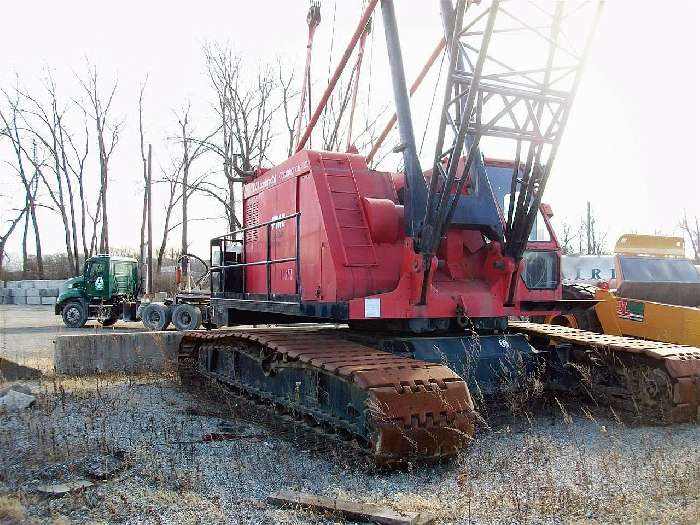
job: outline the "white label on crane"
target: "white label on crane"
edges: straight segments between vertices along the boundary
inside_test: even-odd
[[[381,300],[378,298],[366,298],[364,307],[365,311],[365,318],[379,318],[381,314]]]

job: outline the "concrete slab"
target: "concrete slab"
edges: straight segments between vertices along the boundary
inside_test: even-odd
[[[57,297],[42,297],[40,298],[42,306],[43,305],[55,305],[56,303]]]
[[[26,296],[16,296],[8,298],[12,301],[8,304],[21,305],[25,305],[27,304],[26,300]]]
[[[0,382],[5,381],[14,381],[22,379],[36,379],[42,375],[40,371],[34,368],[24,366],[4,358],[0,356]]]
[[[26,296],[29,297],[39,297],[40,295],[40,289],[36,288],[28,288],[30,289],[26,289]]]
[[[18,288],[12,288],[9,290],[10,294],[8,294],[12,297],[26,297],[27,291],[26,289]]]
[[[38,305],[42,304],[41,300],[42,298],[38,296],[27,296],[26,299],[26,304],[29,305]]]
[[[57,288],[43,288],[39,290],[39,295],[42,297],[57,297],[59,294],[59,289]]]
[[[174,370],[176,366],[177,350],[184,332],[166,331],[162,332],[112,333],[77,335],[58,335],[54,342],[54,366],[56,373],[70,375],[87,375],[103,373],[136,373]]]
[[[22,281],[7,281],[6,283],[6,287],[11,289],[20,288],[20,282]]]
[[[31,280],[25,280],[23,281],[19,281],[19,287],[23,289],[35,288],[35,281]]]

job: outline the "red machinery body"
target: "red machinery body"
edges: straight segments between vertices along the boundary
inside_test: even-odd
[[[425,269],[423,259],[413,248],[413,239],[404,233],[404,208],[400,198],[404,175],[369,170],[363,155],[302,150],[277,167],[258,171],[244,187],[243,215],[245,229],[242,262],[245,266],[243,290],[246,299],[266,297],[272,302],[284,301],[339,306],[332,317],[350,321],[400,319],[454,320],[460,318],[494,318],[523,315],[543,315],[552,310],[561,293],[559,282],[548,289],[528,289],[522,276],[516,279],[513,304],[506,304],[511,278],[516,269],[515,262],[502,254],[501,242],[486,240],[479,230],[451,227],[429,269],[429,286],[426,299],[421,305],[421,286]],[[528,249],[550,252],[559,260],[559,248],[546,216],[544,217],[549,233],[549,242],[529,242]],[[518,272],[522,273],[525,264],[521,263]]]

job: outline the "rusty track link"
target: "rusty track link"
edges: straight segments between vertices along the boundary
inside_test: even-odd
[[[607,389],[611,403],[625,409],[632,408],[638,412],[644,411],[646,416],[652,413],[659,422],[682,422],[700,419],[700,349],[695,347],[619,336],[600,334],[563,326],[516,321],[510,321],[509,331],[528,334],[532,340],[546,340],[547,344],[569,344],[576,348],[585,350],[594,365],[608,376],[615,375],[620,385],[629,391],[624,392]]]
[[[261,400],[278,404],[331,426],[334,430],[352,434],[364,445],[378,463],[386,465],[403,463],[407,461],[435,461],[455,455],[471,441],[474,431],[472,402],[465,382],[446,366],[399,356],[343,339],[332,329],[304,328],[278,328],[274,329],[228,330],[184,335],[181,345],[180,358],[184,360],[197,358],[197,372],[245,391]],[[285,384],[285,371],[293,373],[300,370],[326,385],[311,397],[299,381],[281,392],[279,386]],[[240,375],[246,371],[240,364],[241,357],[257,362],[264,377],[254,374],[247,378]],[[343,401],[347,395],[347,415],[338,410],[338,400]],[[334,392],[341,397],[332,399]]]

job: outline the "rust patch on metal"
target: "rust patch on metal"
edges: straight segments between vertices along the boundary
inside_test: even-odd
[[[274,352],[274,360],[301,362],[307,367],[319,369],[336,376],[367,392],[371,426],[374,430],[370,439],[371,452],[379,463],[428,460],[433,461],[453,456],[469,444],[474,436],[474,413],[472,401],[466,383],[447,366],[399,356],[341,338],[331,330],[311,329],[274,329],[226,330],[204,333],[190,333],[182,339],[185,346],[195,343],[230,343],[253,342]]]

